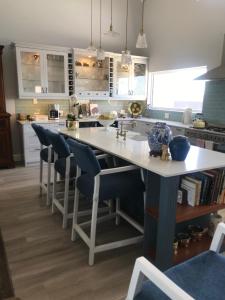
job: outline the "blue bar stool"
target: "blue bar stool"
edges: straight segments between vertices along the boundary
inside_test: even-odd
[[[76,183],[73,218],[72,235],[72,240],[74,241],[78,235],[82,238],[89,248],[89,265],[94,265],[94,254],[96,253],[141,242],[143,238],[143,227],[124,212],[117,205],[115,213],[98,218],[97,218],[99,202],[102,202],[113,198],[116,199],[128,196],[135,195],[137,191],[142,192],[144,197],[145,187],[141,177],[140,168],[133,165],[107,169],[101,169],[101,167],[98,160],[89,146],[79,143],[69,138],[67,142],[68,143],[76,161],[77,165]],[[106,244],[96,245],[96,230],[97,222],[104,221],[117,216],[123,218],[139,231],[141,234],[135,237]],[[78,219],[79,193],[85,195],[88,199],[92,200],[92,216],[91,221],[78,224]],[[90,237],[86,234],[83,228],[91,223],[91,230]],[[144,200],[143,202],[143,210],[144,208]]]
[[[180,300],[220,300],[225,299],[225,286],[224,282],[225,274],[225,256],[221,253],[223,250],[223,244],[225,233],[225,225],[222,221],[218,225],[211,243],[210,249],[180,264],[170,268],[163,273],[158,269],[149,261],[145,258],[141,257],[136,260],[131,279],[126,300],[145,300],[149,299],[154,300],[167,300],[171,299]]]
[[[76,162],[64,137],[58,133],[53,132],[48,130],[48,135],[51,142],[54,153],[54,173],[53,186],[52,209],[52,213],[54,213],[55,207],[62,213],[63,217],[63,223],[62,227],[65,229],[68,223],[68,219],[71,219],[73,215],[72,213],[69,213],[69,192],[70,194],[69,186],[71,181],[75,180],[76,172]],[[63,198],[57,197],[57,194],[62,194],[57,192],[57,183],[58,185],[57,177],[58,173],[64,182],[64,189],[63,194],[64,194]]]
[[[39,181],[40,187],[40,195],[42,195],[42,190],[44,189],[45,190],[47,194],[47,198],[46,203],[48,206],[51,204],[51,189],[50,191],[51,185],[51,165],[53,162],[53,154],[50,140],[49,139],[47,134],[46,129],[41,126],[34,123],[31,125],[35,132],[39,140],[41,149],[40,152],[40,177]],[[43,162],[45,162],[48,164],[47,167],[48,168],[47,175],[47,182],[46,186],[43,182]]]

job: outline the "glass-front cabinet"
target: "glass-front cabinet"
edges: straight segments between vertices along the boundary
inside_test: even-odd
[[[106,55],[105,59],[98,61],[94,54],[85,50],[78,49],[74,49],[74,81],[75,93],[78,98],[95,99],[106,99],[112,95],[113,83],[113,58],[108,55]]]
[[[25,48],[16,47],[17,63],[18,82],[19,90],[19,98],[42,98],[46,99],[53,98],[63,98],[68,97],[68,53],[64,52],[37,49]]]
[[[128,98],[130,95],[130,68],[126,67],[123,67],[121,64],[121,59],[119,58],[118,57],[115,61],[115,67],[114,65],[115,71],[115,81],[114,96],[117,97],[123,97]]]
[[[147,74],[148,66],[148,58],[143,58],[132,56],[132,64],[128,67],[123,67],[121,64],[121,57],[119,56],[115,59],[114,66],[114,90],[113,97],[120,99],[139,100],[146,100],[147,96],[148,72]]]

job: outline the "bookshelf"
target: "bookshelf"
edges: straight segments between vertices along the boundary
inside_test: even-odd
[[[197,206],[193,207],[189,205],[185,205],[177,204],[176,213],[176,223],[179,223],[191,220],[195,218],[203,216],[208,214],[217,212],[218,210],[225,209],[225,204],[219,204],[205,205]],[[158,219],[158,208],[147,208],[147,213],[152,217],[156,219]]]

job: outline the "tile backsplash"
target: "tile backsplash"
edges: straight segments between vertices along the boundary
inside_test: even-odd
[[[48,104],[59,104],[60,106],[60,110],[63,110],[63,115],[66,116],[69,111],[69,101],[68,99],[64,100],[38,100],[37,104],[33,104],[33,100],[29,99],[22,100],[18,99],[16,102],[16,113],[32,114],[36,113],[41,114],[48,114]],[[99,108],[100,113],[115,111],[119,112],[123,109],[124,110],[128,110],[128,106],[131,101],[125,100],[92,100],[89,102],[93,103],[97,103]],[[146,102],[142,101],[140,103],[145,107],[145,103]],[[82,103],[82,101],[79,102]]]
[[[221,81],[210,81],[206,83],[205,96],[204,95],[203,109],[202,111],[206,120],[210,123],[225,125],[225,81],[223,80]]]
[[[202,111],[206,120],[210,123],[220,124],[225,125],[225,81],[210,81],[206,83],[206,86]],[[33,104],[33,101],[29,99],[23,100],[18,99],[16,102],[16,113],[33,114],[33,113],[46,114],[48,113],[48,104],[59,104],[61,109],[64,113],[64,117],[69,111],[69,99],[61,100],[38,100],[38,104]],[[114,110],[118,112],[122,109],[127,110],[128,106],[131,101],[125,100],[92,100],[91,103],[98,103],[100,113],[108,112]],[[160,110],[144,109],[143,115],[146,117],[165,120],[165,113],[168,112],[169,114],[169,120],[177,121],[182,122],[183,113],[181,112],[168,111]],[[146,108],[146,103],[143,101],[139,102]]]

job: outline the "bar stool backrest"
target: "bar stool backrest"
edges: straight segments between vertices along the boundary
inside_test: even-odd
[[[46,132],[51,143],[54,151],[57,153],[60,158],[65,158],[69,156],[70,156],[70,150],[69,146],[66,141],[64,137],[58,133],[53,132],[47,129],[46,128]]]
[[[46,129],[41,126],[34,123],[31,125],[37,135],[38,138],[41,144],[47,147],[50,145],[51,145],[51,143],[49,139],[47,134],[46,133]]]
[[[72,153],[74,153],[74,156],[77,164],[82,171],[92,176],[96,176],[99,172],[100,174],[101,169],[100,165],[94,153],[91,148],[87,145],[82,144],[72,139],[68,139],[67,142],[69,146]]]

